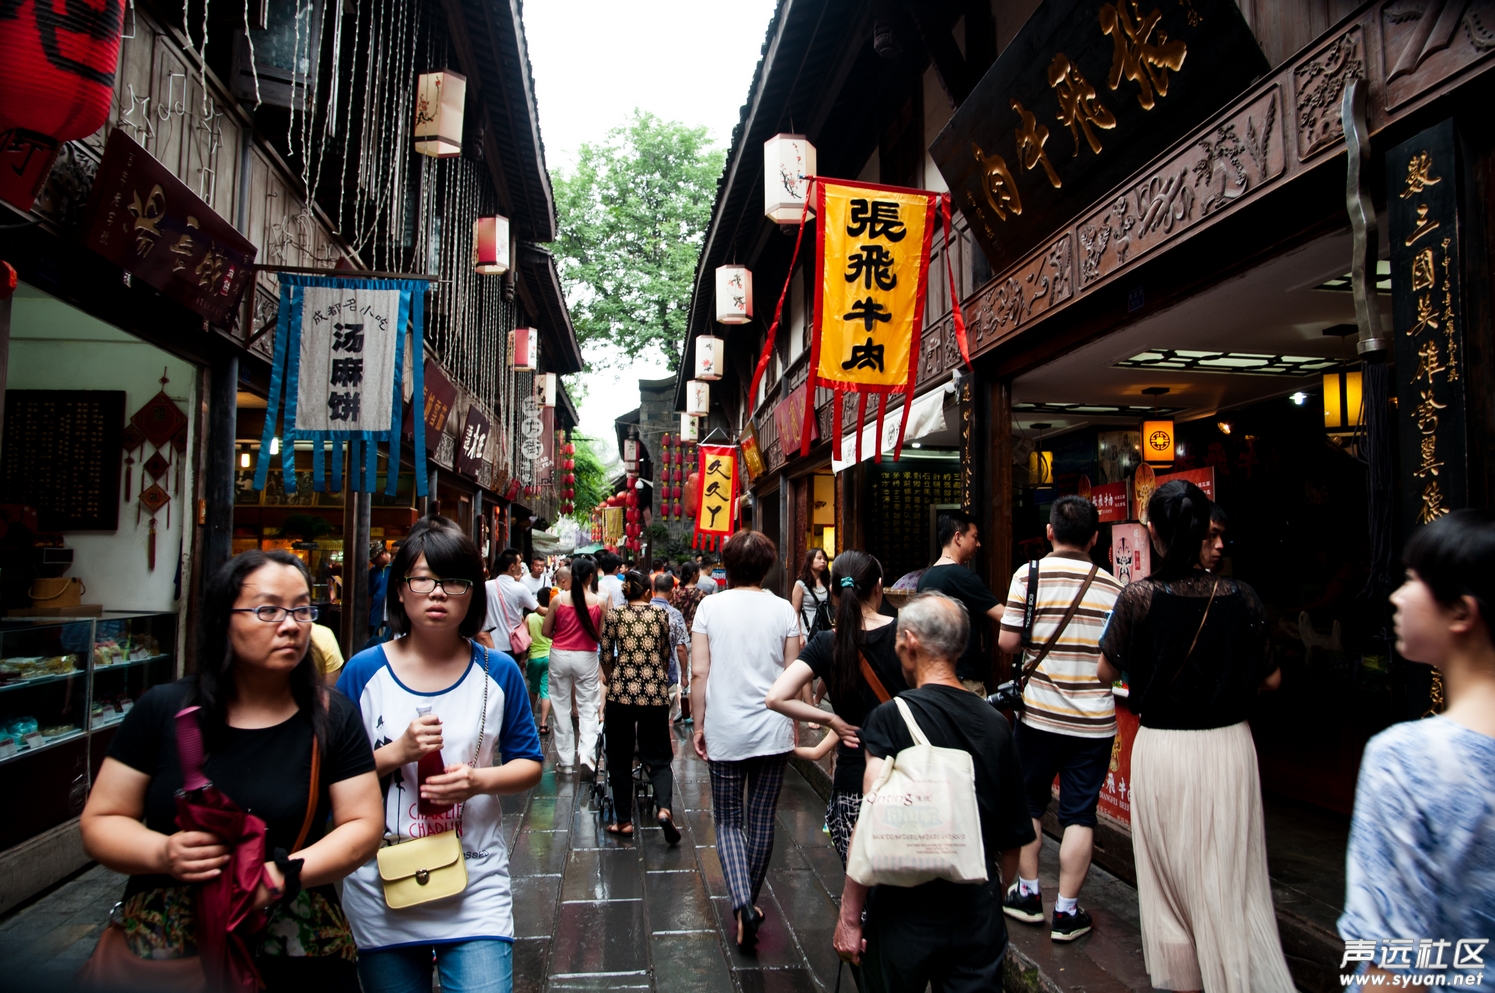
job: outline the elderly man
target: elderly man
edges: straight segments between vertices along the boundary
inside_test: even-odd
[[[1020,848],[1035,838],[1011,731],[1004,718],[982,699],[964,688],[955,671],[971,629],[965,606],[940,592],[917,595],[899,614],[896,647],[906,681],[917,688],[901,694],[922,732],[934,746],[964,750],[972,755],[988,878],[983,884],[959,884],[940,879],[914,887],[877,886],[870,890],[847,876],[833,945],[842,957],[863,966],[864,989],[892,993],[921,993],[929,984],[937,993],[1000,990],[1007,937],[1002,906],[1004,883],[1016,875]],[[915,743],[896,706],[891,701],[871,712],[859,734],[866,756],[864,791],[871,792],[886,760]]]

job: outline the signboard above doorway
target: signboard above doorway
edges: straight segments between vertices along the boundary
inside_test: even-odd
[[[1008,267],[1074,215],[1106,194],[1266,73],[1270,67],[1233,0],[1052,0],[1042,3],[931,145],[930,152],[995,271]],[[1181,178],[1176,189],[1158,189],[1157,210],[1129,219],[1142,233],[1155,225],[1171,223],[1174,195],[1194,195]],[[1262,135],[1217,134],[1224,158],[1261,155]]]

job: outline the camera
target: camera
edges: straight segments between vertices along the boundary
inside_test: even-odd
[[[989,704],[1000,711],[1008,711],[1021,712],[1024,708],[1022,688],[1020,681],[1015,678],[999,685],[994,692],[988,695],[986,699]]]

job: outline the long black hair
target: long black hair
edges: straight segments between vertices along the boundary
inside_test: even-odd
[[[456,604],[466,599],[467,610],[458,629],[461,638],[470,639],[477,634],[487,618],[487,595],[481,555],[469,536],[458,526],[445,518],[423,518],[413,525],[391,564],[390,583],[396,587],[386,601],[391,630],[397,635],[407,635],[410,629],[409,616],[396,590],[405,585],[408,573],[423,555],[431,573],[443,580],[466,580],[472,585],[465,597],[448,597]]]
[[[222,747],[226,733],[228,708],[238,694],[233,669],[236,664],[230,634],[233,609],[247,581],[253,574],[272,564],[296,568],[306,582],[309,595],[312,587],[311,579],[303,562],[290,552],[249,550],[220,565],[207,584],[203,599],[197,639],[197,669],[189,701],[201,708],[204,719],[201,723],[207,748]],[[313,659],[308,640],[306,653],[289,675],[290,689],[299,711],[310,716],[318,747],[325,747],[327,728],[327,701],[321,676]]]
[[[883,577],[882,567],[876,557],[858,550],[846,550],[836,557],[831,572],[831,590],[836,606],[836,625],[834,633],[833,664],[825,679],[827,690],[834,704],[853,699],[861,682],[860,661],[865,639],[863,628],[863,608],[870,600],[878,583]]]
[[[571,601],[577,614],[579,625],[591,640],[600,642],[600,637],[596,626],[590,614],[586,601],[586,591],[596,586],[597,564],[591,557],[583,555],[575,558],[571,566]]]
[[[822,547],[812,547],[806,553],[798,578],[808,590],[812,590],[818,584],[824,588],[829,588],[829,556]],[[813,572],[813,563],[817,555],[824,556],[827,561],[827,568],[822,570],[818,578]]]
[[[1198,486],[1183,480],[1174,480],[1156,489],[1148,504],[1149,521],[1155,527],[1158,540],[1154,547],[1154,553],[1162,552],[1150,573],[1149,579],[1165,580],[1180,579],[1202,568],[1200,561],[1201,548],[1208,538],[1213,504]]]

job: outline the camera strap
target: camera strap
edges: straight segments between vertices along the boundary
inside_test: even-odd
[[[1027,682],[1039,666],[1055,646],[1077,612],[1098,571],[1098,565],[1092,564],[1091,568],[1053,634],[1023,669],[1019,681],[1019,693],[1024,690]],[[1036,610],[1036,596],[1038,584],[1038,564],[1036,560],[1031,562],[1025,610],[1024,647],[1031,649],[1032,617]]]

